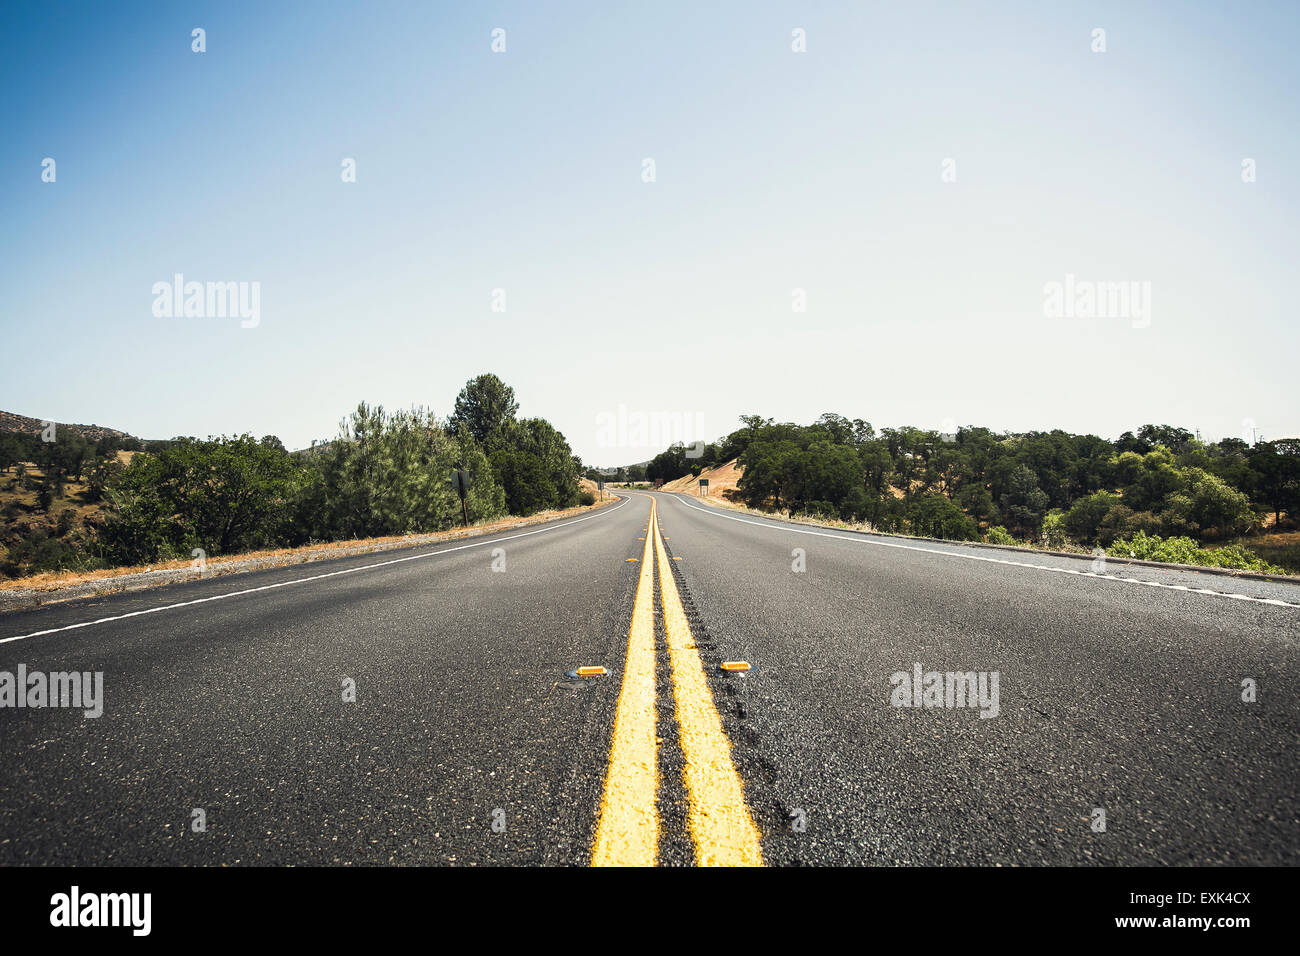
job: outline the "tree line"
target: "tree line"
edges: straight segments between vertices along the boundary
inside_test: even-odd
[[[1300,501],[1300,438],[1250,444],[1236,438],[1204,443],[1184,428],[1148,424],[1113,441],[1059,430],[1014,434],[967,426],[949,434],[907,426],[877,430],[869,422],[828,412],[811,425],[780,423],[756,415],[742,416],[742,427],[717,442],[691,449],[675,444],[646,465],[647,478],[670,480],[738,458],[744,470],[737,492],[747,507],[868,523],[878,530],[960,540],[1021,540],[1053,546],[1107,547],[1136,535],[1226,540],[1260,527],[1271,514],[1275,527],[1293,524]]]
[[[288,452],[277,437],[182,438],[141,444],[125,467],[116,458],[117,446],[86,451],[72,435],[53,443],[22,435],[1,445],[0,475],[30,460],[42,470],[36,510],[61,493],[62,485],[89,476],[80,500],[101,503],[97,514],[76,528],[47,524],[11,543],[4,569],[10,576],[42,570],[133,565],[190,557],[196,548],[211,556],[321,542],[442,531],[462,522],[462,503],[451,481],[452,472],[462,469],[470,480],[464,509],[473,523],[593,502],[577,485],[582,466],[562,434],[542,418],[519,419],[515,392],[495,375],[483,374],[469,381],[458,395],[451,415],[444,420],[422,407],[393,412],[362,402],[340,425],[337,438],[300,452]],[[13,503],[6,507],[6,520],[18,517]]]

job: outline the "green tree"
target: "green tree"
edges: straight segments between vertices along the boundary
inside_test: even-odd
[[[1188,468],[1183,475],[1183,488],[1180,493],[1170,496],[1169,510],[1182,519],[1180,523],[1196,533],[1218,537],[1232,536],[1244,533],[1252,525],[1253,515],[1247,495],[1228,486],[1222,479],[1199,468]]]
[[[179,439],[158,453],[136,455],[130,465],[107,483],[104,540],[110,555],[121,564],[184,556],[197,546],[214,555],[281,543],[282,526],[298,488],[298,465],[281,449],[267,448],[248,435],[205,440]]]
[[[1293,518],[1300,505],[1300,438],[1259,443],[1251,449],[1248,459],[1249,468],[1253,476],[1256,500],[1274,514],[1276,522],[1280,522],[1284,510]]]
[[[912,500],[907,509],[907,522],[913,533],[921,536],[952,540],[979,540],[977,525],[952,501],[942,494],[925,494]]]
[[[998,521],[998,512],[990,491],[983,483],[967,481],[962,484],[955,497],[955,502],[978,523],[982,522],[991,525]]]
[[[473,378],[464,386],[456,399],[453,412],[448,421],[448,430],[453,433],[457,432],[462,424],[467,428],[470,434],[489,454],[504,443],[508,428],[514,421],[519,407],[513,390],[494,374],[486,373]]]
[[[1021,464],[1011,475],[1006,492],[1002,495],[999,505],[1000,512],[1011,532],[1021,537],[1037,537],[1042,519],[1050,504],[1049,496],[1038,486],[1037,477],[1032,469]]]
[[[1156,510],[1163,506],[1167,497],[1183,489],[1185,480],[1170,451],[1161,445],[1139,458],[1138,464],[1125,484],[1123,496],[1126,504],[1136,510]],[[1132,461],[1127,454],[1120,457],[1127,477]]]
[[[502,514],[505,499],[485,454],[464,423],[453,433],[429,411],[417,408],[390,413],[381,407],[362,404],[341,424],[339,437],[309,460],[313,474],[300,508],[303,526],[311,528],[311,537],[323,539],[345,539],[433,532],[461,523],[461,502],[451,483],[451,473],[459,468],[469,472],[471,482],[466,504],[472,520],[488,520]]]
[[[1074,539],[1083,544],[1094,544],[1097,540],[1098,532],[1105,517],[1120,501],[1119,496],[1110,492],[1099,491],[1088,496],[1077,499],[1065,515],[1063,521],[1067,533]]]
[[[511,514],[529,515],[552,507],[553,487],[544,461],[536,455],[519,449],[499,448],[489,457],[493,470],[503,486],[508,510]]]

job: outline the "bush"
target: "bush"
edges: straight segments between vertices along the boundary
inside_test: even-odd
[[[1221,479],[1199,468],[1190,468],[1185,471],[1186,487],[1184,494],[1170,496],[1171,508],[1202,533],[1212,533],[1219,537],[1243,533],[1253,524],[1253,513],[1246,495],[1234,489]]]
[[[584,506],[589,506],[594,504],[596,500],[595,496],[589,491],[582,491],[579,495],[579,505]]]
[[[1254,571],[1262,573],[1284,573],[1284,569],[1271,564],[1239,544],[1216,549],[1202,549],[1195,540],[1187,537],[1162,538],[1139,531],[1130,538],[1117,540],[1106,552],[1113,556],[1172,563]]]
[[[1067,544],[1066,526],[1064,520],[1065,516],[1064,512],[1058,509],[1054,509],[1045,515],[1042,526],[1042,540],[1045,547],[1059,550],[1065,548]]]
[[[1091,544],[1097,541],[1100,527],[1107,514],[1119,503],[1120,499],[1118,495],[1105,491],[1099,491],[1093,494],[1076,500],[1064,516],[1064,527],[1069,536],[1082,544]]]
[[[979,534],[974,522],[953,502],[943,494],[924,495],[913,501],[907,512],[907,522],[913,533],[928,537],[953,540],[978,540]]]
[[[1157,534],[1163,529],[1163,524],[1159,518],[1150,512],[1136,511],[1124,504],[1115,504],[1105,516],[1098,527],[1097,539],[1103,547],[1108,547],[1118,539],[1138,533]]]
[[[103,562],[89,553],[80,537],[65,540],[52,536],[45,528],[39,528],[26,533],[14,544],[9,547],[6,560],[0,564],[0,571],[12,577],[49,571],[61,571],[65,570],[84,571],[104,566]]]
[[[554,493],[544,461],[538,456],[527,452],[504,448],[493,452],[489,460],[494,474],[504,489],[506,506],[511,514],[525,516],[556,507]]]
[[[298,487],[298,469],[293,459],[280,447],[245,436],[205,440],[183,439],[156,453],[136,455],[130,466],[114,475],[106,487],[104,542],[109,557],[121,564],[143,563],[189,554],[194,547],[202,547],[210,556],[279,543],[279,528],[286,522],[289,506]]]
[[[838,517],[839,510],[834,503],[824,500],[815,500],[807,503],[802,510],[802,514],[808,517],[822,519],[830,519]]]
[[[1005,527],[1000,526],[996,526],[989,528],[984,537],[987,543],[1002,545],[1017,545],[1021,543],[1006,531]]]

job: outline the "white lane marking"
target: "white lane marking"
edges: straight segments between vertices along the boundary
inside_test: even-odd
[[[1027,568],[1055,573],[1089,577],[1125,583],[1132,583],[1173,590],[1180,590],[1213,596],[1283,607],[1300,608],[1300,604],[1277,599],[1262,598],[1238,593],[1217,591],[1205,588],[1190,588],[1185,586],[1072,569],[1055,567],[972,554],[940,550],[865,537],[857,537],[750,520],[694,505],[673,494],[673,499],[687,508],[712,516],[779,531],[826,537],[848,542],[866,544],[976,561]]]
[[[388,566],[515,539],[555,530],[618,511],[631,499],[626,496],[621,503],[592,515],[555,525],[550,525],[536,530],[503,537],[491,537],[486,540],[444,549],[326,573],[303,578],[156,607],[1,639],[0,644],[117,621],[133,617],[221,600]]]

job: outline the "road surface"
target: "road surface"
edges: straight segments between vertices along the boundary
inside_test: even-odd
[[[1089,560],[837,532],[736,514],[678,495],[634,494],[586,516],[466,541],[218,578],[0,616],[0,673],[103,672],[102,717],[63,707],[1,707],[0,864],[324,865],[747,864],[1296,864],[1300,858],[1300,585],[1114,564],[1095,574]],[[603,676],[568,678],[569,670],[604,666]],[[746,661],[749,671],[719,671],[722,661]]]

